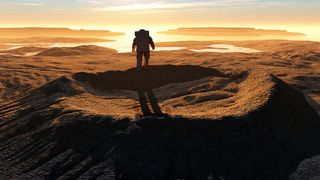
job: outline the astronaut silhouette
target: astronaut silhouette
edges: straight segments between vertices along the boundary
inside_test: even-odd
[[[144,58],[144,65],[145,67],[149,65],[150,53],[150,45],[152,49],[155,50],[155,45],[152,38],[150,37],[149,33],[150,32],[143,29],[140,30],[135,32],[135,37],[132,46],[132,52],[134,52],[136,51],[137,66],[137,70],[142,70],[142,66],[143,56]]]

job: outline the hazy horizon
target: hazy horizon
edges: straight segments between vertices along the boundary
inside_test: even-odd
[[[320,2],[316,0],[309,0],[305,1],[291,0],[280,1],[266,0],[202,0],[198,1],[192,0],[132,0],[72,0],[68,1],[58,0],[54,1],[48,0],[0,0],[0,15],[1,19],[0,27],[66,27],[76,29],[124,29],[145,27],[151,29],[158,29],[162,30],[183,27],[251,27],[267,29],[284,29],[292,31],[292,29],[305,29],[305,31],[316,29],[320,30]]]
[[[224,26],[207,25],[199,26],[161,26],[163,27],[155,26],[120,26],[98,27],[91,27],[69,26],[18,26],[20,25],[14,26],[2,26],[0,23],[0,28],[28,28],[32,27],[41,28],[69,28],[74,30],[78,30],[82,29],[87,30],[109,30],[113,32],[120,32],[125,33],[126,36],[130,36],[132,35],[134,31],[141,29],[145,29],[149,30],[153,35],[161,36],[160,35],[156,33],[160,31],[165,31],[173,29],[188,27],[214,27],[237,28],[252,28],[268,30],[285,30],[291,32],[302,33],[306,36],[297,38],[293,38],[293,40],[303,40],[320,41],[320,25],[318,26],[248,26],[238,26],[234,25]],[[201,40],[205,40],[203,38],[197,39]],[[208,38],[209,41],[213,38]],[[245,36],[244,39],[245,41]],[[164,38],[159,38],[162,39]],[[276,39],[278,38],[273,38]]]
[[[142,29],[148,29],[152,34],[158,36],[154,38],[164,40],[166,39],[155,33],[162,31],[184,27],[249,27],[259,29],[284,30],[306,34],[305,38],[297,38],[292,40],[305,40],[320,41],[320,11],[320,2],[316,0],[299,1],[295,0],[276,1],[270,0],[194,0],[119,0],[72,0],[68,1],[58,0],[54,1],[50,0],[0,0],[0,27],[58,27],[75,29],[98,30],[109,30],[115,32],[125,32],[129,40],[135,30]],[[207,40],[199,37],[194,40]]]

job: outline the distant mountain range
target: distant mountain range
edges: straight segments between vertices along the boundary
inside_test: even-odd
[[[304,36],[304,34],[300,33],[293,32],[289,32],[285,30],[267,30],[263,29],[247,28],[240,28],[210,27],[198,27],[200,28],[194,27],[190,27],[186,28],[180,28],[172,30],[157,32],[161,34],[174,35],[182,35],[203,36]]]
[[[67,28],[47,28],[35,27],[32,27],[28,28],[0,28],[0,37],[3,38],[18,38],[39,37],[99,37],[114,36],[125,35],[124,33],[118,32],[114,32],[107,30],[85,30],[83,29],[79,30],[75,30]]]

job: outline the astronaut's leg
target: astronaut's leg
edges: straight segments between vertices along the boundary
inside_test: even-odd
[[[137,60],[137,69],[140,70],[141,70],[142,64],[142,59],[143,53],[139,52],[137,52],[137,58],[136,56]]]
[[[145,61],[144,66],[148,66],[149,65],[150,53],[151,52],[145,52],[144,55]]]

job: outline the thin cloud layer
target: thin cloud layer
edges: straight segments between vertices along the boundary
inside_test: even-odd
[[[182,25],[189,24],[204,24],[208,25],[215,24],[227,23],[231,25],[241,23],[245,25],[261,23],[262,24],[320,24],[320,0],[305,0],[307,1],[291,0],[278,1],[272,0],[171,0],[0,0],[0,26],[5,26],[9,24],[23,24],[28,23],[34,25],[34,23],[46,24],[59,24],[62,22],[73,26],[86,24],[92,26],[98,25],[102,22],[108,22],[108,24],[114,24],[141,23],[163,24],[168,23],[174,24],[178,23]]]
[[[239,0],[226,0],[222,1],[212,1],[214,2],[209,1],[205,1],[201,2],[202,1],[192,2],[181,1],[175,2],[167,2],[163,1],[155,2],[150,2],[142,4],[143,3],[135,4],[122,5],[114,6],[109,6],[100,8],[96,8],[95,10],[100,11],[129,11],[144,10],[148,10],[155,9],[153,10],[162,9],[166,9],[170,10],[171,9],[200,8],[204,8],[222,6],[227,6],[244,5],[244,4],[248,5],[252,3],[257,1],[253,0],[249,1]]]

